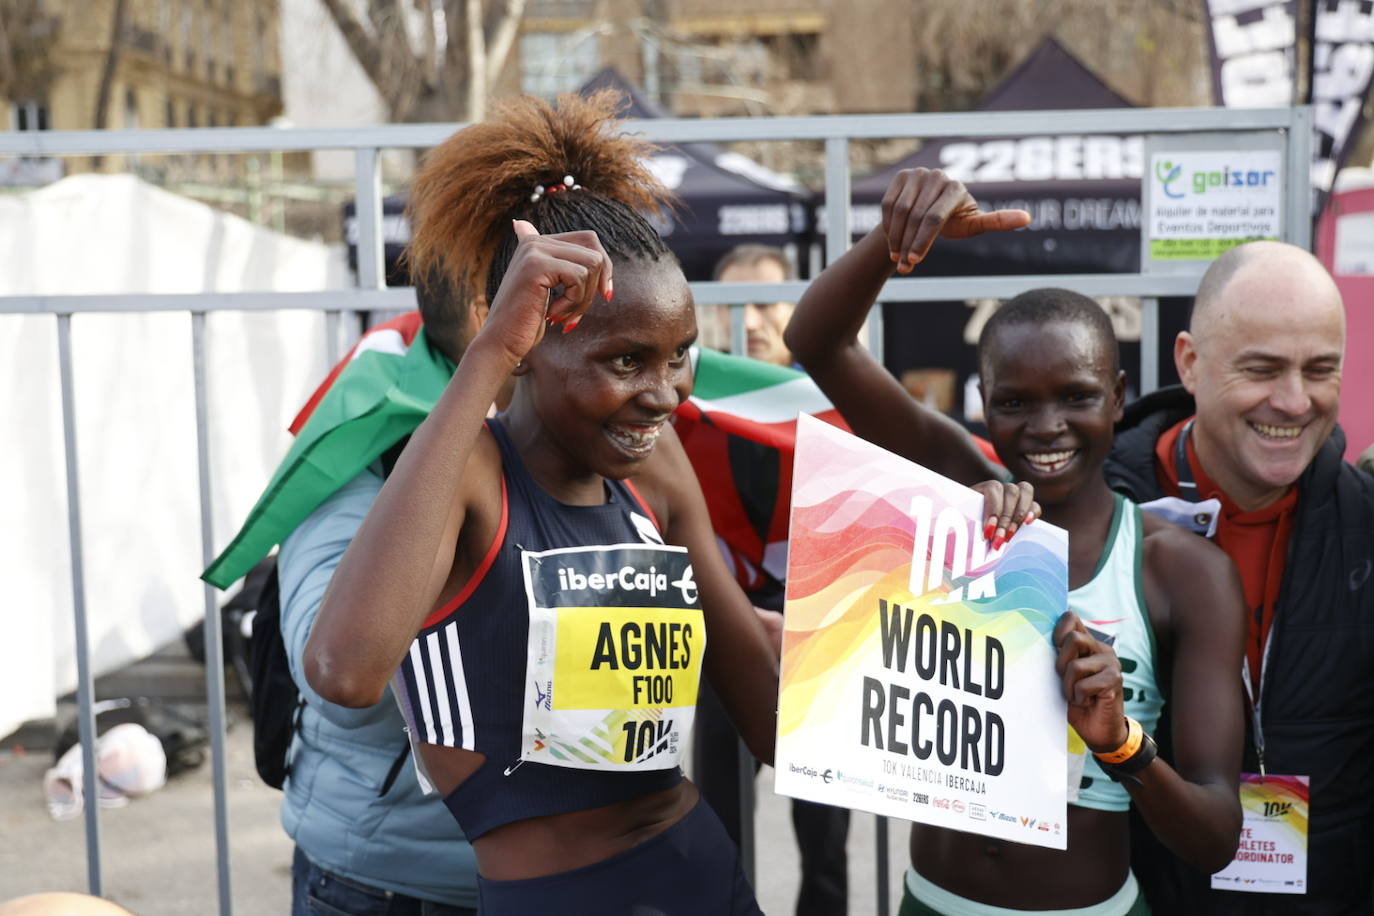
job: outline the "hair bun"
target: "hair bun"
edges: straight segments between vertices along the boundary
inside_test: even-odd
[[[553,206],[554,199],[589,195],[641,213],[658,213],[671,206],[672,195],[654,176],[645,162],[656,148],[642,138],[621,133],[617,116],[627,103],[623,93],[608,88],[589,95],[563,95],[553,104],[527,95],[497,103],[488,120],[465,127],[426,154],[412,187],[409,211],[412,234],[407,253],[412,276],[443,275],[458,288],[469,278],[480,288],[493,256],[510,233],[510,219],[527,218],[542,231],[560,231],[541,224],[541,210]]]

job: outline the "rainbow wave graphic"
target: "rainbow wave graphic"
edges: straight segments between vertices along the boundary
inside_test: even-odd
[[[858,440],[829,435],[808,438],[808,477],[797,481],[793,496],[781,691],[802,702],[785,704],[778,734],[789,735],[807,721],[834,720],[840,698],[825,687],[867,665],[881,652],[879,600],[950,622],[979,636],[994,636],[1005,645],[1008,665],[1029,651],[1031,641],[1050,645],[1054,624],[1068,603],[1062,532],[1047,525],[1023,528],[1000,553],[988,557],[958,578],[952,578],[954,549],[947,549],[941,584],[934,590],[914,595],[910,582],[917,525],[910,510],[915,499],[930,499],[936,513],[951,506],[976,519],[982,513],[982,497],[934,474],[893,456],[875,458],[876,447]],[[950,601],[950,594],[995,568],[996,597]]]

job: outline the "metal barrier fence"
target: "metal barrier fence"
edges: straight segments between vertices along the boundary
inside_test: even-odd
[[[73,314],[174,311],[191,313],[203,563],[213,560],[205,361],[205,316],[211,311],[298,309],[325,311],[330,363],[339,358],[341,315],[371,310],[405,310],[415,305],[410,288],[387,288],[383,264],[380,150],[432,147],[456,130],[450,124],[318,129],[234,128],[109,131],[0,132],[0,157],[157,153],[238,153],[354,150],[359,244],[357,288],[331,291],[180,294],[132,294],[0,297],[0,314],[53,314],[57,320],[78,680],[78,726],[83,749],[83,797],[97,799],[94,747],[93,679],[90,664],[82,551],[70,322]],[[657,142],[824,141],[825,150],[825,261],[835,261],[850,245],[850,142],[858,139],[1035,136],[1062,134],[1186,134],[1255,131],[1281,135],[1284,165],[1283,238],[1304,248],[1310,247],[1311,211],[1308,171],[1311,158],[1311,112],[1306,106],[1283,109],[1136,109],[699,120],[660,119],[630,122],[626,128]],[[1069,287],[1090,296],[1142,297],[1141,393],[1157,388],[1158,297],[1193,295],[1199,272],[1160,275],[1141,273],[890,279],[879,301],[916,303],[980,298],[1003,299],[1042,285]],[[226,791],[224,670],[216,589],[204,586],[208,705],[210,718],[219,909],[222,916],[232,913]],[[733,304],[751,301],[797,301],[807,284],[700,283],[691,285],[698,304]],[[93,895],[102,894],[99,805],[85,805],[88,888]],[[879,817],[876,825],[878,914],[888,916],[887,820]],[[881,310],[875,309],[869,321],[869,347],[881,357]],[[743,351],[743,314],[733,309],[733,349]]]

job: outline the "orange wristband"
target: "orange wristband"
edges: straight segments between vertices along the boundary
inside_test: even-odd
[[[1107,752],[1095,753],[1095,757],[1104,763],[1113,764],[1120,764],[1134,756],[1140,748],[1143,741],[1144,734],[1142,726],[1135,720],[1129,717],[1125,717],[1128,730],[1128,734],[1124,743],[1114,750]]]

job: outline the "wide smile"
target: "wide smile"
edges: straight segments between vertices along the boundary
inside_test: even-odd
[[[1295,425],[1283,425],[1265,424],[1247,420],[1247,425],[1264,440],[1282,443],[1294,441],[1301,435],[1307,424]]]
[[[639,460],[648,456],[653,450],[664,426],[664,421],[649,423],[607,423],[604,428],[607,438],[623,453],[632,460]]]
[[[1057,474],[1067,468],[1081,451],[1080,449],[1023,453],[1023,458],[1032,470],[1041,475]]]

